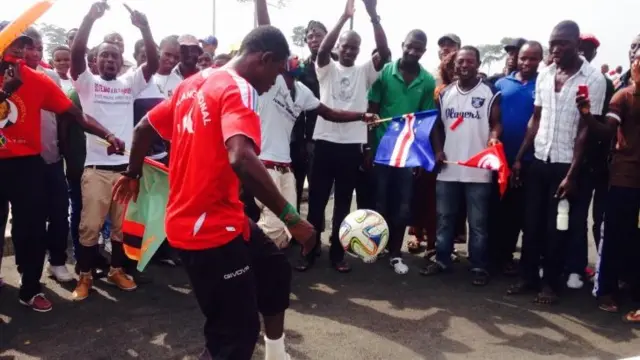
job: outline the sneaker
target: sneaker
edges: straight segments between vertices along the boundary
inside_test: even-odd
[[[136,290],[137,286],[135,282],[131,276],[126,274],[122,268],[111,268],[108,275],[107,280],[110,283],[117,286],[120,289],[126,291],[131,291]]]
[[[33,297],[27,302],[20,300],[20,304],[29,307],[33,310],[37,312],[47,312],[52,310],[52,303],[46,298],[44,294],[40,293]]]
[[[408,273],[409,267],[403,262],[402,258],[398,257],[397,257],[390,259],[390,265],[394,270],[397,274],[403,275]]]
[[[87,273],[80,272],[79,279],[75,289],[72,294],[73,300],[78,301],[84,300],[88,297],[93,284],[93,278],[91,272]]]
[[[67,267],[63,265],[59,266],[52,266],[50,265],[47,272],[59,282],[68,282],[72,280],[73,280],[73,275],[68,271]]]
[[[567,287],[571,289],[580,289],[584,286],[584,282],[581,280],[580,275],[576,273],[572,273],[571,275],[570,273],[567,283]]]

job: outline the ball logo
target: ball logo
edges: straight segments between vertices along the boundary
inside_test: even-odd
[[[482,157],[478,162],[478,167],[481,168],[491,170],[499,170],[501,166],[501,162],[500,160],[496,155],[492,154],[487,154]]]

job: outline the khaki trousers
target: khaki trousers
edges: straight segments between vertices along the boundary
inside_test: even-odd
[[[118,172],[106,170],[101,170],[88,167],[84,169],[81,181],[82,197],[82,209],[79,227],[79,239],[81,244],[88,247],[98,245],[99,234],[108,214],[111,221],[111,241],[122,242],[123,236],[122,227],[125,209],[125,205],[120,204],[112,200],[112,187],[120,176]]]
[[[289,244],[291,236],[284,223],[279,218],[279,214],[275,214],[256,199],[256,203],[261,211],[261,215],[257,224],[268,237],[281,249],[286,248]],[[296,183],[294,175],[292,171],[285,173],[272,169],[267,169],[273,180],[284,198],[291,204],[295,206],[296,200]]]

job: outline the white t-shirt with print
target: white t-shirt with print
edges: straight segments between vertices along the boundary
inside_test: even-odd
[[[290,142],[292,130],[296,120],[302,111],[316,110],[319,106],[320,102],[314,95],[310,89],[303,84],[297,81],[294,82],[295,90],[295,100],[293,100],[289,89],[283,76],[279,75],[276,79],[275,84],[271,87],[269,91],[260,96],[258,112],[261,120],[261,151],[259,158],[262,160],[284,163],[291,163],[290,150]]]
[[[108,81],[103,79],[98,75],[92,75],[87,68],[73,83],[79,97],[84,113],[91,116],[118,138],[125,142],[127,150],[131,146],[133,134],[133,101],[148,85],[141,68],[131,72],[127,72],[113,80]],[[85,165],[120,165],[128,163],[128,156],[114,155],[108,155],[104,144],[95,136],[87,135],[87,152]]]
[[[372,59],[363,64],[345,67],[332,60],[327,65],[321,68],[316,64],[316,72],[320,87],[320,99],[322,103],[331,108],[341,110],[347,110],[359,112],[366,112],[368,105],[368,90],[380,74],[376,71]],[[314,132],[313,139],[348,144],[362,144],[367,143],[367,125],[363,122],[335,123],[326,120],[318,116]]]
[[[135,98],[140,99],[163,98],[168,98],[168,96],[162,92],[163,87],[166,85],[169,75],[162,75],[155,73],[149,83],[149,85]]]

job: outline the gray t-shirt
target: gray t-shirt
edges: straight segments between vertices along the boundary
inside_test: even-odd
[[[41,142],[42,146],[41,155],[45,162],[45,163],[50,164],[58,162],[61,158],[58,146],[58,136],[56,115],[52,112],[41,110]],[[39,67],[38,70],[41,71],[47,75],[61,88],[61,80],[58,74],[52,70]]]

